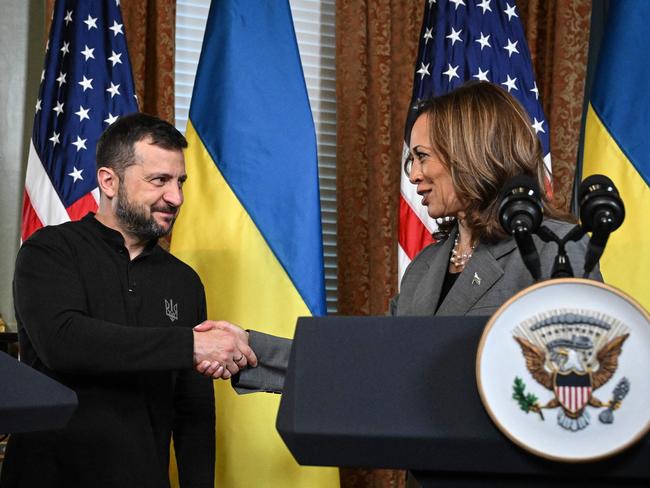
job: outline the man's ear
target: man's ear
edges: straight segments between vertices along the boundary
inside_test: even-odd
[[[97,176],[98,184],[100,191],[104,194],[109,198],[113,198],[117,195],[119,184],[119,178],[116,173],[112,169],[105,167],[100,167],[97,172]]]

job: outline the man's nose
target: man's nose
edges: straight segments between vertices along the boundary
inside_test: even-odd
[[[176,207],[180,207],[182,204],[184,199],[183,194],[182,188],[175,184],[171,184],[163,196],[165,202]]]

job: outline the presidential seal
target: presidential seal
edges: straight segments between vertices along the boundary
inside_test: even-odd
[[[584,462],[611,456],[630,446],[650,430],[650,379],[646,372],[650,366],[650,316],[640,305],[619,290],[595,281],[579,279],[558,279],[539,283],[524,290],[510,299],[491,317],[483,333],[477,354],[476,374],[479,394],[487,412],[495,424],[509,439],[530,452],[549,459],[568,462]]]
[[[613,317],[588,310],[553,310],[526,320],[513,331],[513,337],[520,346],[529,372],[538,383],[553,394],[553,398],[541,406],[536,397],[525,393],[526,385],[521,378],[515,376],[513,384],[513,398],[524,412],[537,412],[544,419],[542,409],[558,409],[557,422],[560,427],[572,431],[584,429],[590,424],[591,416],[585,407],[606,408],[599,416],[601,423],[612,424],[614,420],[613,411],[619,408],[631,388],[628,378],[622,377],[612,392],[610,401],[604,403],[595,396],[594,392],[609,382],[618,367],[618,358],[629,335],[628,328]]]

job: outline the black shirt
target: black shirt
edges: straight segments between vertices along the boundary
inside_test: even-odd
[[[448,269],[445,274],[444,280],[441,289],[440,295],[436,309],[437,311],[442,303],[457,280],[460,273],[451,273]]]
[[[12,437],[3,469],[2,486],[119,486],[157,487],[168,486],[169,443],[172,431],[182,486],[213,486],[214,468],[214,400],[211,380],[193,371],[193,340],[191,328],[204,320],[206,312],[204,291],[198,275],[189,267],[151,241],[140,255],[131,261],[121,234],[104,226],[89,213],[82,221],[43,228],[25,242],[18,253],[14,281],[14,294],[22,361],[72,388],[78,394],[79,406],[66,428],[61,431]]]

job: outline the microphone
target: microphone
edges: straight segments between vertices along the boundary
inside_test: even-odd
[[[541,274],[541,266],[538,253],[533,241],[532,236],[540,226],[543,216],[543,211],[537,182],[533,177],[525,175],[518,175],[508,180],[501,191],[501,201],[498,211],[500,222],[505,232],[514,236],[523,260],[532,277],[537,281]]]
[[[618,229],[623,222],[625,215],[624,205],[614,184],[607,176],[595,174],[590,176],[583,181],[579,188],[580,218],[583,229],[587,232],[592,232],[585,257],[584,272],[584,277],[588,276],[602,255],[609,237],[610,233]]]

